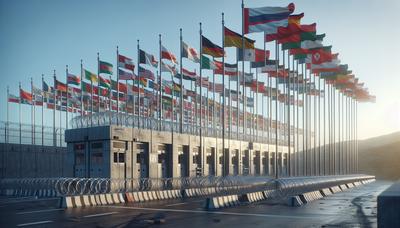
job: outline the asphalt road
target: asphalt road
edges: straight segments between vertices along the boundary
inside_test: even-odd
[[[313,202],[301,207],[289,207],[280,203],[262,202],[214,211],[208,211],[204,210],[205,199],[197,198],[182,200],[168,200],[143,203],[123,204],[72,209],[59,209],[59,198],[47,199],[21,198],[0,198],[0,227],[175,227],[205,228],[216,227],[340,227],[376,227],[376,199],[378,194],[390,186],[390,182],[378,181],[335,194]]]

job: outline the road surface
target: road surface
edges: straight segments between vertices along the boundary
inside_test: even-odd
[[[71,209],[62,209],[58,207],[60,198],[45,199],[35,199],[31,197],[21,198],[0,198],[0,227],[137,227],[188,227],[192,228],[231,227],[354,227],[377,227],[376,212],[376,199],[378,194],[390,186],[391,182],[378,181],[338,193],[310,203],[301,207],[290,207],[279,203],[263,202],[212,211],[204,210],[205,199],[199,198],[168,200],[143,203],[123,204]]]

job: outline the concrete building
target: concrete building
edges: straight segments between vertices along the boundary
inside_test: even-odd
[[[66,131],[65,138],[67,145],[67,166],[75,177],[133,178],[160,178],[183,177],[202,175],[213,175],[217,176],[230,175],[274,175],[275,166],[276,146],[265,143],[225,139],[225,149],[222,148],[222,138],[212,137],[201,137],[189,134],[183,134],[145,129],[110,125],[84,128],[70,129]],[[287,146],[278,146],[277,161],[279,173],[285,175],[288,159]]]

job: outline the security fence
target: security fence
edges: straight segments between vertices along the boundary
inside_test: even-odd
[[[65,138],[64,140],[65,129],[57,127],[45,126],[12,122],[0,121],[0,143],[20,144],[35,145],[49,146],[62,147],[66,147]]]
[[[55,193],[54,196],[68,196],[94,194],[118,193],[145,191],[199,189],[200,191],[211,187],[215,189],[215,195],[245,194],[245,193],[268,190],[274,192],[275,197],[286,197],[330,187],[352,182],[373,179],[373,176],[361,175],[342,175],[340,176],[322,176],[273,179],[261,176],[257,177],[233,176],[217,177],[213,176],[201,177],[173,178],[157,179],[153,178],[135,179],[119,179],[97,178],[37,178],[15,179],[4,179],[0,180],[0,189],[1,193],[6,194],[10,193],[14,195],[35,195],[39,191],[50,191]]]

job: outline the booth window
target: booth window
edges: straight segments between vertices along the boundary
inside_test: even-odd
[[[115,152],[113,154],[113,159],[114,163],[124,163],[125,161],[125,153],[121,153]]]

